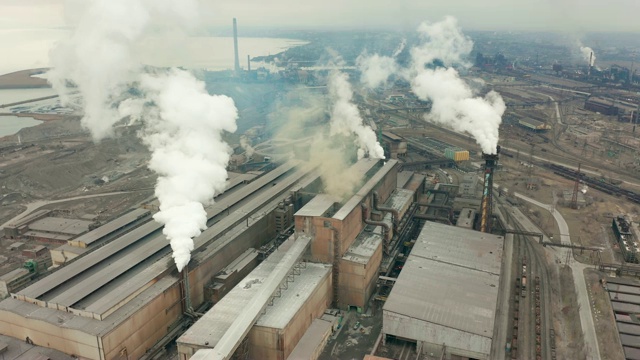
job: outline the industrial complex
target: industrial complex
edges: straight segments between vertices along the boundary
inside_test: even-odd
[[[136,122],[118,125],[115,138],[94,144],[75,115],[57,114],[60,118],[0,139],[2,193],[0,197],[0,357],[10,359],[284,360],[373,359],[427,360],[580,359],[640,359],[640,231],[637,220],[640,215],[640,142],[634,136],[640,99],[637,77],[617,68],[612,66],[608,73],[590,63],[559,65],[564,58],[551,50],[539,60],[507,61],[505,57],[530,51],[514,42],[477,35],[474,66],[460,80],[476,81],[479,94],[500,94],[506,107],[491,152],[467,130],[435,122],[427,115],[438,105],[415,94],[403,77],[391,77],[385,85],[374,89],[357,85],[360,69],[354,70],[347,55],[347,65],[316,66],[318,53],[333,45],[348,55],[342,41],[317,35],[306,45],[272,56],[248,58],[245,70],[239,59],[238,22],[233,18],[234,63],[229,71],[203,71],[203,92],[214,84],[238,104],[238,134],[223,133],[226,178],[220,177],[223,189],[202,201],[204,225],[195,237],[187,266],[178,270],[172,239],[160,217],[164,206],[156,186],[159,176],[148,169],[152,156],[137,137],[144,131]],[[333,94],[330,77],[338,72],[347,73],[349,111],[357,114],[360,128],[341,139],[330,130]],[[12,112],[39,111],[53,96],[0,106]],[[376,147],[367,148],[358,136],[365,132]],[[494,47],[504,46],[505,56]],[[47,103],[47,109],[63,106]]]

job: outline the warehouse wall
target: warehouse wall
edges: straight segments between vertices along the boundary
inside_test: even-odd
[[[338,307],[344,309],[348,308],[348,306],[356,306],[365,309],[369,299],[375,289],[378,272],[382,258],[382,241],[374,253],[367,264],[363,264],[341,259],[338,288],[339,300]]]
[[[102,337],[102,344],[106,359],[118,359],[122,357],[122,354],[126,354],[125,359],[138,359],[159,340],[168,333],[169,327],[177,321],[182,315],[182,311],[180,299],[180,289],[176,278],[175,284],[170,287],[154,299],[150,299],[144,307],[130,316],[117,327],[107,334]],[[109,321],[108,317],[105,321]]]
[[[100,352],[98,348],[98,338],[94,336],[81,331],[60,327],[38,319],[24,317],[9,311],[0,310],[0,328],[3,335],[10,336],[22,340],[26,340],[27,336],[36,345],[43,346],[58,350],[68,354],[73,354],[82,358],[91,359],[100,359]]]
[[[249,348],[249,359],[276,360],[284,360],[289,356],[314,319],[319,318],[331,303],[333,295],[332,290],[331,272],[329,271],[319,283],[299,310],[285,327],[284,329],[279,329],[262,326],[254,325],[248,334]]]
[[[218,240],[211,245],[219,247],[212,255],[205,259],[200,260],[200,256],[197,255],[193,257],[199,261],[199,264],[189,272],[191,299],[193,307],[199,307],[204,301],[204,288],[215,276],[220,271],[248,249],[252,247],[257,249],[266,242],[272,239],[276,236],[275,224],[273,212],[250,224],[249,228],[229,242],[224,244]]]

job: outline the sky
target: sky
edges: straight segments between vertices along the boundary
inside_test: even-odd
[[[202,25],[216,27],[228,26],[231,18],[237,17],[239,22],[248,27],[304,28],[325,28],[344,29],[373,28],[412,30],[423,20],[436,21],[447,15],[456,16],[464,30],[560,31],[581,33],[590,32],[640,32],[640,21],[636,20],[640,5],[639,0],[449,0],[445,1],[411,0],[330,0],[314,1],[288,0],[202,0]],[[64,0],[0,0],[0,29],[66,26],[65,18],[73,20],[73,11],[65,16],[63,9]],[[89,0],[65,0],[71,4],[78,4]]]

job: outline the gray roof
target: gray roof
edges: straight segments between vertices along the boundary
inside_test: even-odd
[[[384,306],[384,310],[458,330],[491,338],[493,331],[503,248],[503,237],[432,222],[426,222]]]
[[[135,209],[131,211],[81,236],[75,239],[74,242],[82,243],[88,245],[135,221],[151,213],[147,210],[143,209]]]
[[[322,281],[328,277],[331,272],[331,265],[311,263],[307,263],[305,268],[301,269],[299,275],[294,276],[294,281],[289,283],[287,289],[282,291],[280,297],[275,298],[272,306],[267,307],[265,313],[257,320],[256,325],[260,326],[280,329],[284,329],[298,312],[302,306],[308,299]]]
[[[256,299],[263,293],[273,294],[302,255],[310,243],[311,238],[306,235],[299,235],[295,241],[292,237],[283,244],[263,262],[208,311],[176,341],[180,344],[190,345],[199,348],[205,347],[214,348],[220,342],[232,326],[249,308],[253,309],[256,307],[260,309],[266,306],[266,301],[262,303],[256,303]],[[299,279],[294,277],[294,283],[289,283],[289,287],[295,286]],[[310,267],[311,271],[318,268]],[[327,269],[319,269],[323,272]],[[288,290],[281,292],[285,294]],[[272,322],[276,321],[271,317]]]
[[[334,219],[343,220],[349,215],[356,206],[359,206],[362,201],[378,184],[391,169],[398,164],[398,160],[389,160],[361,187],[359,191],[348,200],[344,205],[333,217]],[[363,159],[356,165],[363,164],[373,164],[368,169],[370,170],[374,165],[378,163],[379,159]],[[362,173],[366,175],[366,172]]]
[[[295,216],[326,216],[324,217],[331,216],[326,213],[334,206],[334,204],[339,201],[339,200],[330,195],[324,194],[319,194],[312,199],[308,203],[295,213]]]
[[[58,217],[45,217],[29,224],[29,229],[33,231],[52,232],[75,235],[81,234],[87,231],[92,222],[84,220],[62,218]]]
[[[345,254],[342,259],[345,260],[366,265],[382,242],[382,238],[380,235],[373,232],[362,231],[356,238]]]

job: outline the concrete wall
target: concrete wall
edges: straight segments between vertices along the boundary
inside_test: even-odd
[[[447,353],[450,354],[478,359],[489,359],[492,341],[490,337],[485,337],[413,318],[404,315],[391,312],[385,310],[383,313],[383,324],[382,331],[383,335],[392,335],[420,342],[422,342],[423,352],[433,352],[437,357],[442,348],[442,344],[446,344],[447,348]]]
[[[116,328],[102,338],[102,344],[104,351],[105,359],[118,359],[123,357],[129,359],[138,359],[159,340],[167,334],[170,326],[176,322],[181,316],[182,312],[179,286],[177,282],[155,298],[150,300],[144,307],[125,320]]]
[[[0,310],[0,327],[3,335],[10,336],[22,340],[26,340],[27,336],[35,345],[52,348],[68,354],[73,354],[81,358],[90,359],[101,359],[98,342],[98,338],[81,331],[60,327],[38,319],[24,317],[8,311]]]
[[[189,274],[191,299],[193,307],[196,308],[204,302],[204,287],[214,278],[217,273],[250,248],[259,248],[261,245],[275,237],[276,233],[273,212],[263,217],[254,223],[251,223],[248,229],[231,241],[223,245],[210,257],[201,261],[196,267],[190,270]],[[210,247],[217,244],[214,242]],[[197,254],[194,258],[198,260]]]
[[[373,293],[378,276],[378,272],[382,259],[382,242],[381,242],[367,264],[363,264],[341,259],[340,266],[338,289],[338,307],[344,309],[350,306],[357,306],[361,308],[366,309],[368,301]]]
[[[314,319],[319,318],[329,306],[333,298],[332,289],[332,281],[331,272],[327,272],[325,276],[313,291],[305,302],[284,329],[279,329],[262,326],[254,325],[248,334],[249,348],[249,359],[274,360],[284,360],[289,356]]]

